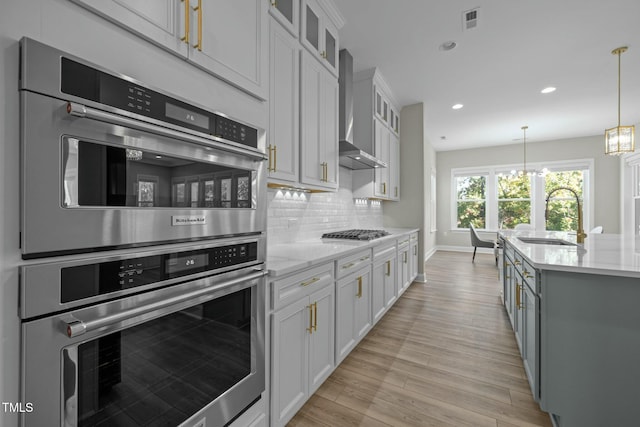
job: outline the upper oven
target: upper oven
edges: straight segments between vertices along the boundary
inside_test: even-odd
[[[29,39],[22,39],[21,44],[20,98],[21,102],[21,247],[24,259],[120,248],[266,232],[265,149],[265,131],[253,126],[207,110],[123,76]]]

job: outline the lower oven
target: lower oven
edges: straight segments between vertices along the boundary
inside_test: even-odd
[[[22,414],[22,427],[41,426],[220,426],[228,424],[261,396],[265,389],[264,353],[265,297],[264,239],[258,238],[155,249],[143,252],[21,266],[22,367],[21,372],[21,401],[31,403],[33,411]]]

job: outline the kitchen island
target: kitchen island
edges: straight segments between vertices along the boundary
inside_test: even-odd
[[[640,301],[640,238],[606,234],[589,235],[583,245],[577,245],[575,234],[555,232],[517,231],[501,231],[499,235],[504,251],[501,274],[505,307],[512,323],[534,398],[543,410],[549,412],[556,426],[635,426],[640,424],[640,311],[637,306]]]

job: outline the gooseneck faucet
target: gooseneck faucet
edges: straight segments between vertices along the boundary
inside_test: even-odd
[[[578,228],[576,233],[577,237],[577,243],[584,243],[584,240],[587,236],[583,228],[583,219],[582,208],[579,197],[576,191],[571,188],[567,187],[557,187],[549,192],[546,198],[545,207],[545,223],[548,219],[549,202],[552,194],[560,190],[566,190],[571,192],[575,196],[577,204],[578,216]]]

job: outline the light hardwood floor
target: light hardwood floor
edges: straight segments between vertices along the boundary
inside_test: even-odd
[[[492,255],[478,254],[475,263],[471,263],[471,253],[437,252],[428,261],[426,266],[427,284],[414,283],[343,362],[290,422],[288,426],[492,426],[496,427],[519,426],[551,426],[549,418],[533,400],[508,318],[501,304],[497,269]]]

